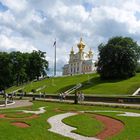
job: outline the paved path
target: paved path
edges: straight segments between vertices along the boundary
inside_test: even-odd
[[[0,109],[15,108],[20,107],[30,106],[34,104],[28,100],[15,100],[15,104],[9,105],[8,105],[5,107],[6,106],[0,107]]]
[[[60,114],[50,117],[47,121],[50,123],[51,127],[49,130],[50,131],[64,136],[69,137],[75,140],[99,140],[99,139],[92,137],[88,137],[77,134],[72,132],[74,130],[76,130],[76,128],[70,126],[63,123],[62,120],[68,117],[75,115],[77,115],[77,113],[73,113],[69,112],[68,113]]]
[[[40,107],[38,111],[33,111],[25,110],[21,110],[25,113],[29,113],[39,115],[37,114],[42,114],[46,112],[45,108],[44,110],[45,107]]]
[[[84,101],[78,104],[92,105],[95,105],[108,106],[120,107],[124,107],[139,108],[140,110],[140,104],[133,104],[119,103],[115,103],[101,102],[96,102],[92,101],[94,102],[88,101]],[[42,100],[54,102],[59,102],[70,103],[74,103],[74,101],[72,100],[65,100],[61,101],[58,99],[43,99],[37,98],[37,100]]]

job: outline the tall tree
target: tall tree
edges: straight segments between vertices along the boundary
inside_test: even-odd
[[[10,58],[8,53],[4,52],[0,52],[0,90],[4,89],[9,86],[12,85],[13,81],[12,72],[12,66],[10,62]]]
[[[24,79],[26,79],[26,75],[27,76],[25,72],[25,68],[26,64],[24,60],[26,59],[24,58],[22,53],[20,52],[11,52],[10,55],[11,62],[13,66],[13,72],[12,70],[14,79],[15,80],[17,85],[18,85],[24,82]]]
[[[18,85],[23,83],[24,82],[30,81],[34,79],[39,79],[40,76],[44,76],[46,75],[46,71],[48,68],[48,62],[45,58],[45,52],[39,51],[34,51],[32,53],[10,52],[12,53],[0,52],[0,90],[3,89],[4,89],[14,84],[16,84]]]
[[[128,37],[114,37],[109,40],[107,44],[100,44],[98,48],[99,48],[99,55],[98,66],[97,70],[101,77],[102,78],[110,79],[123,78],[127,78],[132,76],[135,75],[136,72],[137,62],[140,56],[140,48],[137,43],[133,41],[134,40]]]
[[[30,76],[30,80],[37,79],[39,79],[40,76],[44,76],[46,75],[46,71],[48,68],[48,62],[45,58],[45,52],[43,52],[39,50],[40,51],[34,51],[30,54],[29,58],[28,69],[28,75]]]

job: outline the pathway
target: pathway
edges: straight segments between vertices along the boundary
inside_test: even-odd
[[[69,137],[76,140],[99,140],[96,138],[83,136],[72,132],[70,132],[77,129],[73,127],[67,125],[62,122],[63,119],[71,116],[77,115],[77,113],[73,113],[69,112],[69,113],[60,114],[53,116],[48,119],[48,121],[51,125],[51,128],[48,130],[50,131],[64,136]]]
[[[67,113],[59,114],[51,117],[47,120],[51,126],[52,127],[48,130],[50,131],[64,136],[69,137],[76,140],[97,140],[101,139],[103,140],[110,137],[115,135],[122,131],[124,127],[124,125],[121,121],[105,116],[94,114],[95,118],[103,123],[105,127],[99,134],[96,135],[98,136],[93,137],[89,137],[80,135],[72,132],[74,130],[76,130],[76,128],[63,123],[62,120],[68,117],[73,116],[78,114],[78,111],[77,113],[75,112],[69,112]]]
[[[28,100],[17,100],[13,101],[16,102],[14,104],[6,106],[7,107],[3,106],[0,106],[0,109],[15,108],[20,107],[24,107],[33,105],[33,103]]]

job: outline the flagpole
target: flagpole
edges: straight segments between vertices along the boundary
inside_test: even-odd
[[[54,54],[55,54],[54,57],[54,76],[56,76],[56,41],[55,39],[54,46],[55,47],[54,50],[55,51]]]

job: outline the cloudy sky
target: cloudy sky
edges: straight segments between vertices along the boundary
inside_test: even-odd
[[[57,69],[61,70],[62,66],[68,61],[68,55],[72,46],[76,52],[77,50],[76,44],[79,42],[79,38],[82,36],[84,41],[87,45],[85,50],[88,51],[90,47],[94,52],[94,59],[98,58],[97,57],[98,51],[98,45],[103,42],[106,42],[110,37],[117,36],[127,36],[131,37],[135,40],[140,44],[140,0],[0,0],[0,51],[15,51],[30,52],[33,50],[39,50],[47,52],[47,58],[50,63],[50,69],[53,65],[54,52],[53,43],[56,37],[57,45]]]

